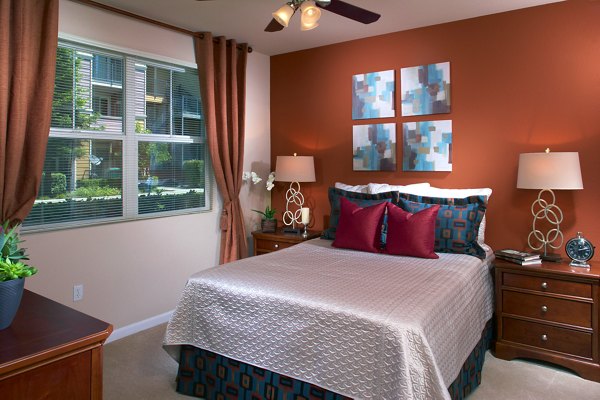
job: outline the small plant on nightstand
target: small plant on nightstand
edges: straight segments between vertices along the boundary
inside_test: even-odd
[[[275,232],[277,227],[277,220],[275,217],[276,210],[267,205],[264,212],[262,211],[253,209],[252,211],[256,212],[262,216],[261,225],[261,230],[266,233]]]
[[[275,217],[276,210],[271,208],[270,206],[267,206],[264,212],[259,210],[253,209],[252,211],[256,212],[262,216],[261,223],[261,231],[267,233],[272,233],[276,232],[277,226],[277,221]],[[242,179],[246,182],[251,181],[254,186],[263,180],[256,172],[251,171],[249,172],[243,172]],[[267,191],[271,191],[274,186],[275,173],[271,172],[268,177],[266,183],[266,187]]]
[[[7,220],[0,227],[0,330],[10,326],[19,306],[24,288],[24,279],[37,273],[36,267],[26,265],[23,261],[28,259],[25,249],[19,245],[23,242],[20,238],[18,232],[21,225],[17,225],[11,228]]]

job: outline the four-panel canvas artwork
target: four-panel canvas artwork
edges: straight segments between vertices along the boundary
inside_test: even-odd
[[[409,67],[400,69],[401,117],[407,117],[451,113],[451,101],[450,66],[449,62]],[[402,124],[402,171],[452,171],[452,120],[432,120],[430,121],[407,121]],[[396,123],[382,123],[353,125],[353,171],[396,171]],[[352,120],[395,117],[395,70],[353,75],[352,106]]]

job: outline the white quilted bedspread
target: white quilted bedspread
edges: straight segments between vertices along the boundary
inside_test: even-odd
[[[164,346],[176,358],[179,344],[188,344],[321,386],[332,391],[358,399],[449,399],[447,388],[457,376],[463,363],[480,338],[486,322],[491,318],[493,309],[493,287],[488,260],[482,261],[472,256],[440,253],[440,259],[432,260],[367,253],[332,248],[329,241],[318,239],[265,255],[246,259],[200,272],[190,278],[167,328]]]

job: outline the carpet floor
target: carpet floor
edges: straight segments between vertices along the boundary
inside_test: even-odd
[[[104,400],[132,400],[136,399],[151,400],[191,399],[175,392],[175,378],[178,364],[161,348],[166,325],[161,325],[108,344],[104,347]],[[540,399],[547,400],[600,399],[600,384],[585,380],[566,370],[534,362],[518,360],[508,361],[497,359],[488,350],[482,374],[482,384],[469,396],[468,400],[535,400]]]

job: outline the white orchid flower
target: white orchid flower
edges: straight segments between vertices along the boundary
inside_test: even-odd
[[[253,184],[256,184],[262,181],[262,180],[255,172],[251,172],[251,177]]]
[[[268,191],[272,191],[271,190],[274,186],[275,172],[271,172],[268,177],[266,184],[266,187]]]

